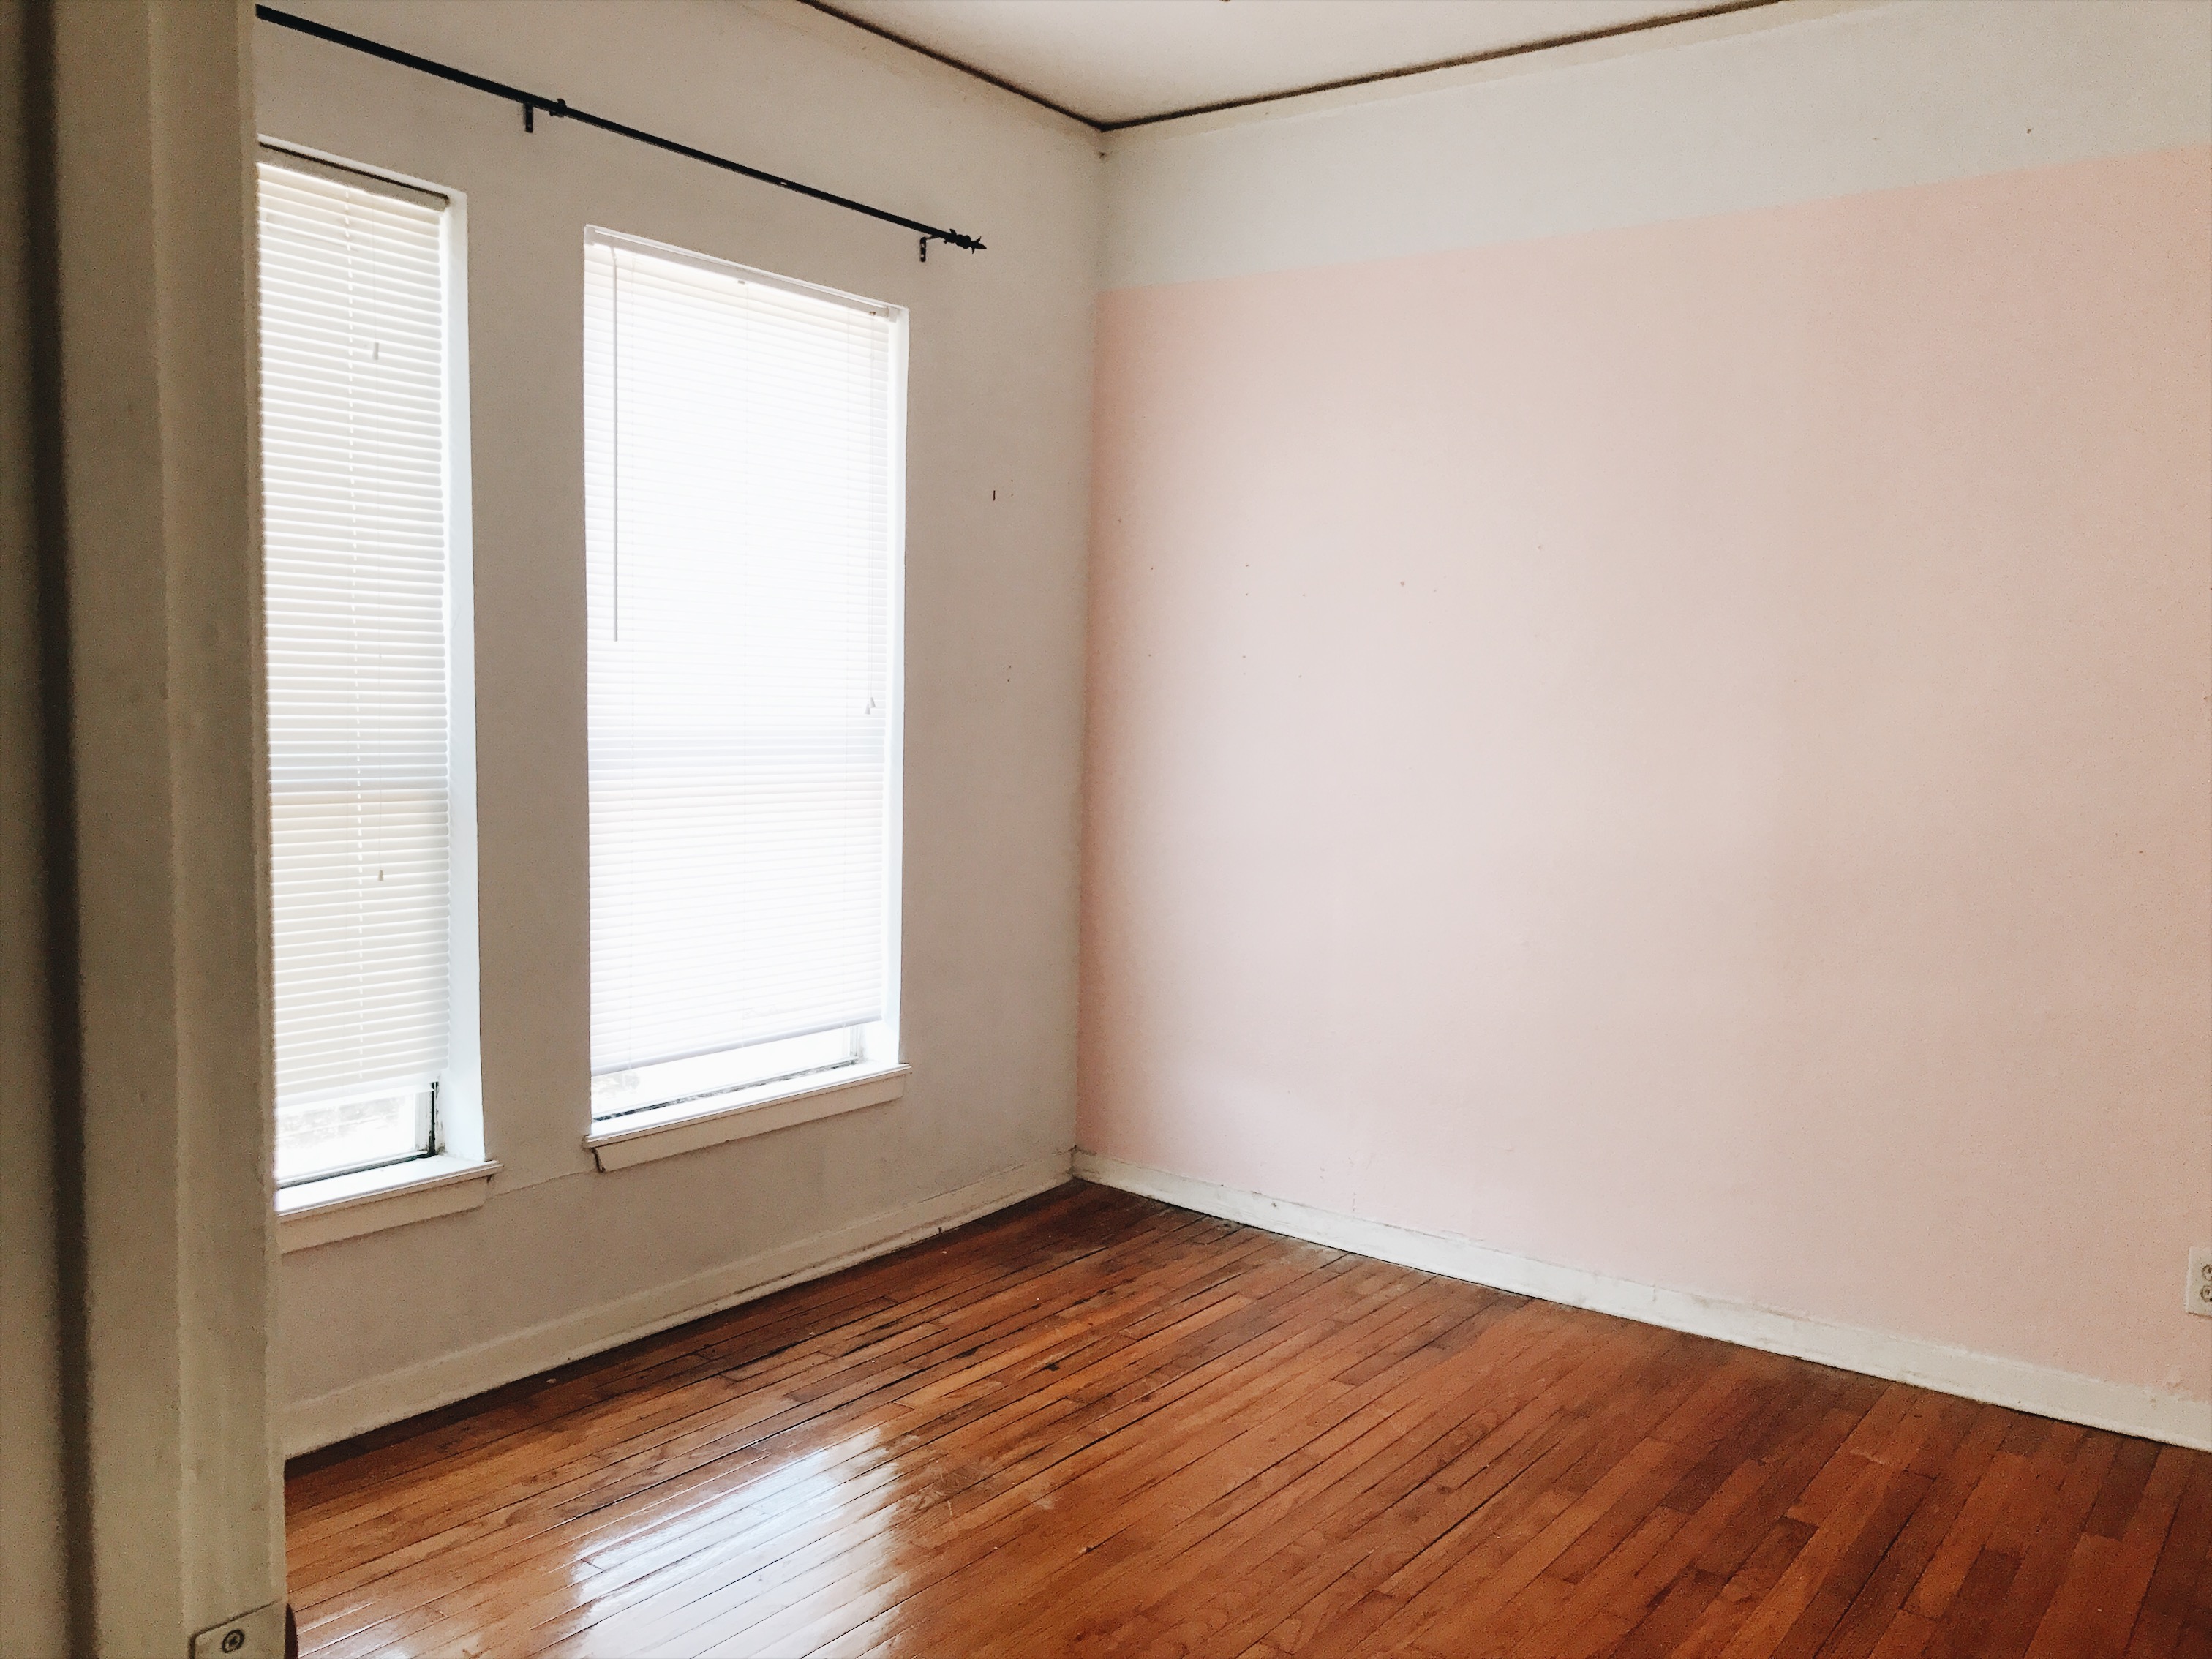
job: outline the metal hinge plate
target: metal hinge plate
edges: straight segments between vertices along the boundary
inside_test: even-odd
[[[191,1639],[191,1659],[284,1659],[284,1613],[283,1602],[278,1601],[196,1634]]]

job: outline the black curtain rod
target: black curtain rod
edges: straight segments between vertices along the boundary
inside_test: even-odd
[[[800,183],[576,108],[561,99],[548,97],[506,84],[266,5],[256,4],[257,18],[514,103],[522,108],[526,131],[533,131],[536,112],[572,120],[916,232],[924,259],[931,239],[973,252],[984,249],[981,240],[950,229],[937,228],[904,216]]]

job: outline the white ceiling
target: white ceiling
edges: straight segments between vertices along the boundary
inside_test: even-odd
[[[1111,125],[1490,52],[1697,9],[1697,0],[820,0],[823,9],[847,15],[1012,84],[1097,124]]]

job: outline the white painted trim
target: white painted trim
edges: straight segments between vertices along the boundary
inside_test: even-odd
[[[585,1136],[601,1171],[614,1170],[896,1100],[902,1097],[910,1067],[894,1066],[842,1073],[836,1081],[809,1088],[792,1089],[787,1079],[730,1091],[698,1104],[643,1111],[614,1121],[617,1126]]]
[[[1637,1282],[1544,1261],[1458,1238],[1316,1208],[1078,1150],[1073,1160],[1076,1177],[1288,1236],[1467,1281],[2094,1427],[2200,1449],[2212,1449],[2212,1403],[1944,1345],[1927,1339],[1878,1331]]]
[[[465,1398],[895,1250],[1065,1183],[1071,1176],[1066,1154],[1030,1161],[946,1194],[448,1355],[285,1405],[281,1437],[286,1456],[298,1455]]]
[[[276,1201],[279,1248],[284,1254],[482,1206],[490,1179],[501,1167],[498,1162],[441,1154],[279,1189]]]
[[[1688,18],[1630,33],[1422,69],[1387,71],[1349,85],[1274,94],[1223,109],[1146,118],[1142,125],[1098,130],[1095,143],[1110,156],[1147,143],[1319,114],[1364,104],[1389,101],[1725,39],[1814,21],[1846,11],[1877,9],[1899,0],[1790,0],[1791,3]]]

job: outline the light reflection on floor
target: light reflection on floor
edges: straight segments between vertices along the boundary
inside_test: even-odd
[[[890,1537],[901,1519],[918,1505],[916,1494],[894,1494],[907,1477],[884,1433],[870,1429],[772,1468],[734,1491],[717,1493],[585,1551],[575,1559],[571,1583],[588,1597],[580,1611],[600,1622],[555,1651],[573,1659],[639,1659],[651,1654],[769,1656],[779,1652],[809,1653],[837,1631],[820,1627],[852,1606],[856,1590],[895,1581]],[[666,1506],[665,1495],[656,1493],[655,1511]]]

